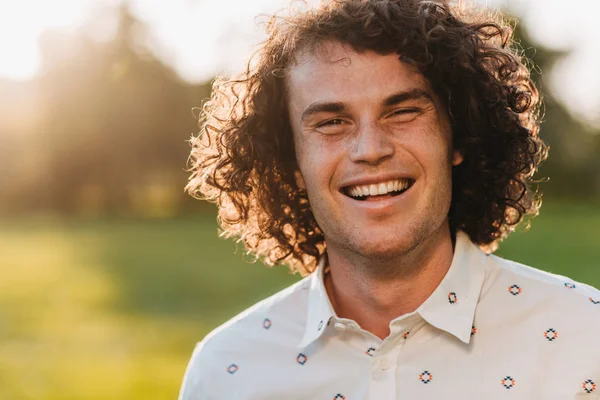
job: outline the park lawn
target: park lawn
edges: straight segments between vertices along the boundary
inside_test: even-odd
[[[107,219],[103,220],[16,218],[0,220],[0,265],[3,275],[0,285],[0,399],[37,399],[54,400],[107,399],[175,399],[185,367],[195,343],[213,328],[255,302],[298,280],[283,267],[271,268],[246,262],[241,245],[236,255],[234,242],[218,239],[214,214],[168,220]],[[497,252],[509,258],[600,287],[600,206],[596,204],[544,204],[541,215],[532,221],[532,228],[527,233],[519,229]]]
[[[529,230],[520,228],[503,243],[497,252],[498,255],[557,274],[567,276],[575,280],[600,288],[600,203],[576,204],[563,202],[556,204],[549,202],[544,204],[539,216],[531,220],[531,226]]]

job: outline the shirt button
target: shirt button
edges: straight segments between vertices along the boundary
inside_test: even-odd
[[[382,370],[386,370],[390,367],[389,360],[386,358],[384,358],[380,360],[380,367]]]

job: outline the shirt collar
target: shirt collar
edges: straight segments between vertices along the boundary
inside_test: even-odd
[[[336,315],[328,296],[324,283],[324,277],[325,263],[327,258],[324,254],[320,259],[317,268],[311,276],[308,296],[307,319],[304,335],[298,347],[303,348],[319,338],[324,332],[332,317]]]
[[[466,344],[470,341],[474,318],[485,276],[486,270],[487,256],[478,246],[471,242],[467,234],[459,231],[456,236],[455,250],[450,268],[438,286],[430,296],[416,311],[430,324],[453,335]]]
[[[471,242],[467,234],[459,231],[456,236],[456,243],[451,266],[439,285],[425,302],[415,311],[430,324],[453,335],[463,342],[468,344],[470,340],[475,312],[485,276],[486,255],[479,247]],[[307,314],[307,321],[303,337],[298,347],[303,348],[320,338],[332,318],[336,317],[324,284],[325,255],[319,261],[316,271],[311,275],[309,288]],[[405,317],[401,315],[398,319]]]

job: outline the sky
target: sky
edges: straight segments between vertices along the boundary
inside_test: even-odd
[[[275,12],[287,6],[290,0],[129,0],[134,13],[151,27],[151,38],[149,45],[158,56],[168,62],[183,78],[192,82],[200,82],[219,74],[230,74],[241,70],[245,62],[263,36],[257,15]],[[600,49],[600,30],[598,24],[600,0],[476,0],[481,4],[491,7],[507,6],[519,16],[536,42],[554,49],[573,49],[571,56],[558,65],[552,76],[552,87],[572,110],[586,119],[600,123]],[[123,0],[0,0],[0,77],[18,80],[32,79],[39,71],[40,57],[36,40],[45,29],[73,30],[91,21],[98,27],[96,34],[100,37],[109,37],[114,25],[108,20],[98,24],[99,5],[117,5]]]

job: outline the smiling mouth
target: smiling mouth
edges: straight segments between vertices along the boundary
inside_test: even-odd
[[[376,184],[351,186],[345,187],[341,190],[343,194],[355,200],[362,201],[376,200],[381,199],[398,196],[408,190],[414,184],[415,180],[413,179],[398,179]]]

